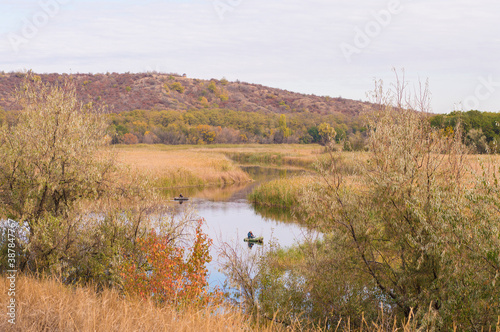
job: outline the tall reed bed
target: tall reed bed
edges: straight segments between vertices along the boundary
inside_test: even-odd
[[[240,164],[285,167],[285,166],[289,167],[312,168],[315,160],[314,156],[301,156],[286,154],[279,152],[226,152],[226,155],[231,159],[235,161]]]
[[[255,189],[249,196],[248,199],[256,205],[260,206],[287,208],[291,208],[299,203],[299,198],[302,189],[311,184],[314,183],[314,178],[310,176],[295,176],[297,177],[279,179],[273,180],[263,184]]]
[[[182,149],[157,149],[146,147],[138,147],[134,149],[130,148],[118,148],[117,152],[119,160],[142,172],[147,173],[151,178],[154,186],[164,188],[173,188],[191,186],[218,185],[240,183],[250,181],[250,177],[223,154],[208,150],[192,149],[188,148]]]
[[[324,152],[324,147],[313,144],[309,145],[289,144],[261,144],[257,145],[223,146],[214,147],[213,150],[225,154],[231,159],[240,164],[265,166],[282,167],[312,168],[316,158]]]

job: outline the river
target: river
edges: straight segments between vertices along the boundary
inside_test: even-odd
[[[297,175],[303,171],[256,167],[241,167],[250,174],[254,181],[250,183],[230,186],[223,188],[217,187],[201,189],[184,189],[183,196],[189,196],[190,200],[176,206],[176,211],[181,212],[185,209],[194,209],[197,215],[205,219],[204,230],[213,241],[211,252],[213,260],[208,266],[210,275],[209,282],[211,288],[218,286],[222,288],[225,277],[220,271],[220,260],[218,256],[218,250],[223,243],[241,246],[240,250],[256,250],[257,243],[253,248],[243,241],[249,231],[252,231],[255,236],[264,236],[264,247],[271,238],[282,247],[286,247],[302,240],[307,230],[295,223],[292,216],[280,211],[271,211],[267,209],[256,210],[246,198],[254,187],[264,182],[278,177],[285,178]]]

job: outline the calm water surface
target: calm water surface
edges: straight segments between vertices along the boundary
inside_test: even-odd
[[[268,180],[279,177],[288,177],[297,175],[297,171],[288,171],[265,168],[248,168],[244,169],[256,180],[252,183],[221,188],[211,188],[195,191],[187,191],[182,194],[191,197],[189,201],[177,206],[179,210],[194,208],[197,214],[206,220],[204,230],[214,242],[211,251],[213,260],[209,265],[210,276],[209,281],[211,287],[218,286],[222,287],[225,277],[219,270],[218,249],[223,242],[239,245],[245,250],[256,250],[255,246],[251,249],[243,240],[251,230],[255,236],[264,236],[264,242],[268,243],[271,238],[281,246],[286,247],[301,241],[306,233],[306,229],[296,224],[291,216],[284,213],[277,213],[264,210],[260,212],[255,210],[253,206],[246,199],[247,195],[252,191],[254,187]]]

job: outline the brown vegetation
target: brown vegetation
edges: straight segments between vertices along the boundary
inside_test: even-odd
[[[122,295],[115,291],[107,289],[97,292],[93,287],[67,286],[55,279],[41,279],[23,276],[18,276],[16,280],[16,324],[12,325],[5,319],[0,319],[0,330],[5,332],[74,331],[86,332],[95,331],[118,331],[122,332],[135,331],[258,331],[266,332],[295,331],[320,331],[324,329],[316,328],[306,329],[297,322],[289,326],[269,320],[263,325],[258,326],[242,311],[229,307],[218,307],[194,308],[180,311],[173,307],[159,307],[152,302]],[[371,331],[375,332],[390,331],[412,332],[417,330],[413,321],[395,322],[382,314],[376,322],[365,321],[361,329],[350,328],[348,323],[339,322],[336,331]],[[11,282],[3,276],[0,280],[0,294],[7,294]],[[0,306],[5,309],[10,298],[3,295],[0,299]],[[500,321],[495,328],[500,332]],[[341,324],[348,327],[340,328]]]
[[[163,109],[182,110],[195,109],[207,107],[218,108],[225,108],[242,111],[262,111],[270,113],[286,113],[306,111],[321,114],[344,114],[350,116],[358,115],[361,111],[372,108],[370,103],[338,98],[323,97],[308,95],[242,82],[229,82],[225,80],[205,80],[189,78],[174,74],[148,73],[139,73],[73,74],[37,74],[45,82],[56,83],[68,78],[75,82],[78,98],[84,102],[98,102],[109,106],[109,110],[116,113],[138,109]],[[20,107],[12,97],[15,90],[21,83],[25,75],[24,73],[0,73],[0,107],[7,110],[16,109]]]
[[[146,173],[152,180],[154,186],[164,188],[210,185],[220,185],[246,182],[250,181],[249,176],[239,168],[229,159],[224,154],[203,149],[184,146],[179,148],[162,145],[147,146],[149,145],[137,145],[132,147],[122,146],[116,149],[119,161],[143,173]]]
[[[483,162],[474,162],[462,140],[460,127],[448,132],[431,127],[427,115],[427,89],[414,100],[405,94],[405,83],[397,80],[394,94],[382,94],[382,88],[376,91],[385,106],[370,119],[368,141],[370,149],[367,159],[360,159],[357,173],[351,171],[344,152],[335,152],[318,163],[318,178],[301,190],[293,183],[279,182],[266,184],[264,189],[257,193],[296,208],[297,215],[303,216],[302,222],[322,231],[321,239],[306,240],[299,245],[288,249],[272,248],[268,254],[257,260],[256,267],[248,274],[230,254],[229,278],[233,283],[242,287],[245,304],[249,309],[262,315],[278,312],[278,319],[285,320],[298,316],[307,324],[322,321],[332,328],[342,317],[350,317],[351,323],[360,328],[364,323],[359,317],[362,312],[367,321],[376,321],[381,305],[385,313],[398,321],[414,316],[421,330],[491,330],[498,328],[500,295],[498,285],[500,262],[498,233],[500,197],[498,158],[483,157]]]
[[[127,298],[115,291],[106,289],[99,293],[92,287],[76,287],[66,286],[54,279],[41,279],[19,276],[16,282],[16,325],[11,325],[4,316],[0,321],[0,330],[29,332],[50,331],[159,331],[249,331],[254,329],[240,311],[226,310],[214,314],[214,308],[195,309],[179,312],[173,307],[158,307],[152,301],[142,300],[138,298]],[[3,295],[8,293],[10,282],[3,276],[0,280],[1,307],[6,308],[9,297]]]

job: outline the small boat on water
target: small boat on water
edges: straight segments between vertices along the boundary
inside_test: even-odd
[[[177,201],[186,201],[190,199],[186,197],[185,197],[174,197],[174,200]]]
[[[245,243],[246,242],[263,243],[263,237],[247,238],[249,237],[245,238],[244,239]]]

